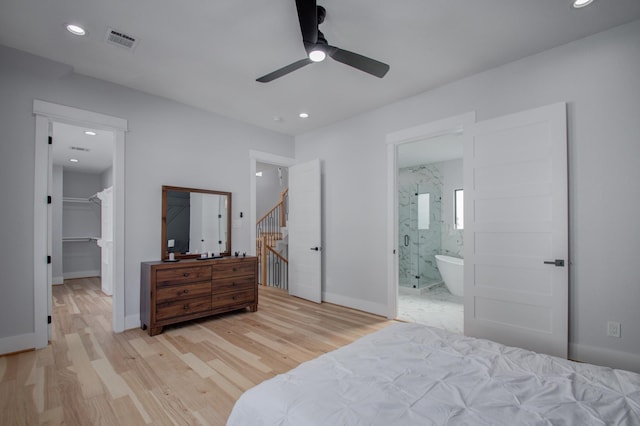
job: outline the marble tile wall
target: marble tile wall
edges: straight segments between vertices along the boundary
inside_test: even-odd
[[[443,281],[437,269],[435,259],[435,254],[444,254],[463,258],[463,230],[454,229],[453,223],[446,223],[442,217],[442,201],[443,179],[441,163],[434,163],[425,165],[400,169],[398,174],[399,200],[399,277],[401,286],[417,288],[423,288]],[[430,224],[429,229],[418,229],[418,194],[430,193]]]

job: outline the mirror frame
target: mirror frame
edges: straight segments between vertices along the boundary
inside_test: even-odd
[[[231,233],[232,211],[232,193],[230,192],[192,188],[190,188],[162,185],[162,213],[161,236],[161,259],[167,259],[169,256],[167,245],[167,231],[166,227],[167,209],[167,192],[169,191],[202,193],[216,195],[227,196],[228,201],[227,206],[227,250],[219,254],[222,256],[231,256],[231,245],[232,237]],[[174,253],[175,259],[185,259],[196,258],[200,256],[200,254],[188,254]]]

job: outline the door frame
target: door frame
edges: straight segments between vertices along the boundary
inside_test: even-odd
[[[463,138],[469,137],[469,129],[476,123],[476,113],[473,111],[459,115],[408,128],[387,134],[386,138],[387,152],[387,244],[389,248],[387,260],[387,284],[388,290],[387,317],[394,320],[397,316],[398,306],[397,306],[399,286],[398,259],[398,218],[397,147],[402,144],[452,133],[461,133]]]
[[[256,243],[256,224],[257,220],[256,209],[257,208],[256,177],[257,162],[271,164],[288,168],[296,164],[296,160],[292,158],[254,150],[250,150],[249,155],[250,189],[250,235],[251,241],[249,253],[252,255],[258,255],[255,251]]]
[[[49,145],[43,143],[50,135],[49,131],[52,121],[79,126],[83,126],[110,131],[114,133],[113,177],[114,196],[113,200],[114,216],[114,261],[112,265],[112,276],[114,277],[112,322],[113,332],[121,332],[125,330],[124,270],[125,262],[124,251],[125,243],[124,220],[125,181],[124,156],[125,133],[128,128],[128,123],[125,119],[35,99],[33,103],[33,113],[35,117],[35,168],[34,193],[34,348],[42,348],[47,346],[49,336],[47,322],[51,304],[50,285],[51,265],[45,261],[49,253],[49,235],[52,231],[48,219],[50,207],[47,203],[49,180]]]

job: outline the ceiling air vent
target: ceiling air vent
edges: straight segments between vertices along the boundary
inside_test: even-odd
[[[91,151],[90,150],[90,149],[82,147],[72,146],[69,148],[72,150],[87,152]]]
[[[109,29],[106,36],[106,41],[107,43],[121,47],[131,51],[135,48],[137,41],[135,38],[120,31],[112,29]]]

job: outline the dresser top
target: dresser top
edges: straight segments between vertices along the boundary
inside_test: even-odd
[[[143,265],[147,265],[151,266],[158,265],[189,266],[215,264],[231,262],[254,261],[258,258],[254,256],[247,256],[245,257],[241,256],[237,257],[233,256],[229,256],[225,257],[204,259],[194,258],[196,259],[180,259],[176,261],[164,261],[160,260],[152,261],[145,261],[140,263]]]

